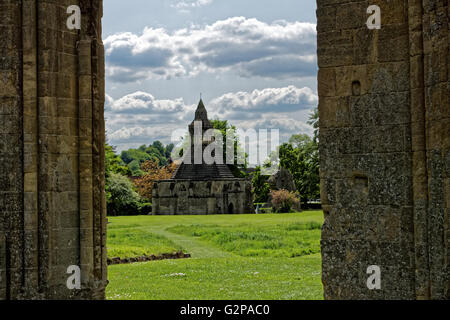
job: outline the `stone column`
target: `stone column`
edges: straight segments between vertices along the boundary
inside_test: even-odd
[[[101,33],[102,0],[0,0],[0,136],[0,299],[60,299],[103,298],[106,284],[106,228],[104,182],[104,144],[105,138],[103,113],[104,95],[104,60]],[[66,285],[68,277],[67,270],[70,265],[81,268],[81,290],[69,290]],[[69,30],[66,23],[69,16],[67,9],[71,4],[81,7],[81,29]]]
[[[428,237],[427,241],[429,260],[429,297],[433,299],[450,299],[450,165],[450,105],[449,101],[450,84],[449,73],[450,55],[449,46],[450,36],[449,29],[450,7],[447,1],[424,1],[422,6],[423,36],[423,74],[418,73],[418,77],[423,76],[423,93],[425,109],[424,115],[425,119],[427,177],[428,191],[427,223]]]
[[[325,218],[322,235],[323,279],[325,299],[438,299],[449,298],[449,181],[450,155],[449,147],[448,58],[448,3],[436,0],[348,1],[318,0],[318,50],[319,72],[318,83],[320,120],[321,192]],[[370,290],[367,285],[367,268],[373,264],[381,268],[381,289]],[[381,10],[381,29],[370,29],[365,25],[368,18],[367,10],[370,5],[377,5]]]

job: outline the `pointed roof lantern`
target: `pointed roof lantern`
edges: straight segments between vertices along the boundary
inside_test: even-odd
[[[201,121],[203,130],[212,128],[213,127],[209,120],[208,121],[207,111],[201,98],[198,105],[198,106],[195,112],[195,117],[193,122],[191,123],[190,127],[193,127],[195,121]]]
[[[211,180],[234,179],[234,176],[226,164],[208,164],[204,163],[200,164],[188,164],[183,161],[177,168],[173,174],[171,179],[180,180]],[[195,113],[195,118],[189,126],[189,131],[192,139],[194,132],[194,121],[202,121],[202,128],[203,134],[206,130],[214,128],[213,127],[207,116],[207,111],[201,98]],[[191,154],[191,161],[194,161],[194,156]],[[191,152],[194,150],[191,144]],[[194,139],[190,142],[193,143]]]
[[[201,98],[200,100],[197,109],[195,113],[195,120],[206,120],[208,119],[207,115],[207,111]]]

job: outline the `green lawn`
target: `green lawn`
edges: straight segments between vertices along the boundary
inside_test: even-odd
[[[164,236],[158,235],[147,231],[136,224],[128,226],[116,226],[114,225],[108,226],[108,241],[107,245],[108,249],[108,257],[113,258],[113,257],[128,258],[154,254],[157,255],[164,253],[169,253],[183,249],[178,245]]]
[[[322,299],[320,245],[320,226],[323,220],[322,211],[306,211],[298,214],[243,215],[183,216],[156,216],[110,217],[108,228],[108,256],[129,257],[142,254],[155,254],[180,250],[193,255],[191,259],[156,261],[134,264],[109,266],[109,283],[106,296],[110,299],[185,299],[189,300],[210,299]]]
[[[249,224],[233,226],[209,225],[180,225],[166,229],[167,231],[197,238],[202,241],[207,241],[226,251],[234,253],[244,257],[296,257],[320,252],[320,245],[318,241],[321,231],[321,224],[317,222],[298,222],[294,223],[287,223],[270,226],[271,225],[255,225]]]

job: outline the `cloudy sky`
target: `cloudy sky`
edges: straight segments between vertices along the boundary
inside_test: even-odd
[[[151,143],[156,139],[168,144],[174,131],[186,128],[191,121],[201,93],[210,117],[228,120],[241,129],[279,129],[281,141],[286,141],[292,134],[303,133],[312,134],[312,129],[306,123],[310,110],[317,105],[316,84],[316,35],[315,0],[167,0],[106,0],[104,4],[103,34],[106,56],[106,100],[105,113],[108,141],[120,150]]]

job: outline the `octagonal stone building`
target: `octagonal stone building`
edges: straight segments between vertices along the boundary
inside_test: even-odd
[[[251,182],[242,178],[236,178],[232,173],[226,164],[207,164],[203,158],[199,164],[188,162],[185,157],[182,162],[175,171],[171,179],[156,181],[152,192],[153,212],[154,215],[171,215],[194,214],[200,215],[217,214],[225,214],[248,213],[253,212],[253,197],[251,191]],[[213,127],[207,116],[207,111],[201,99],[195,114],[195,118],[189,126],[189,131],[191,139],[190,154],[190,159],[194,159],[194,127],[196,122],[201,123],[202,137],[205,137],[205,132]],[[213,141],[203,139],[202,146],[202,151],[204,151],[207,144]]]

